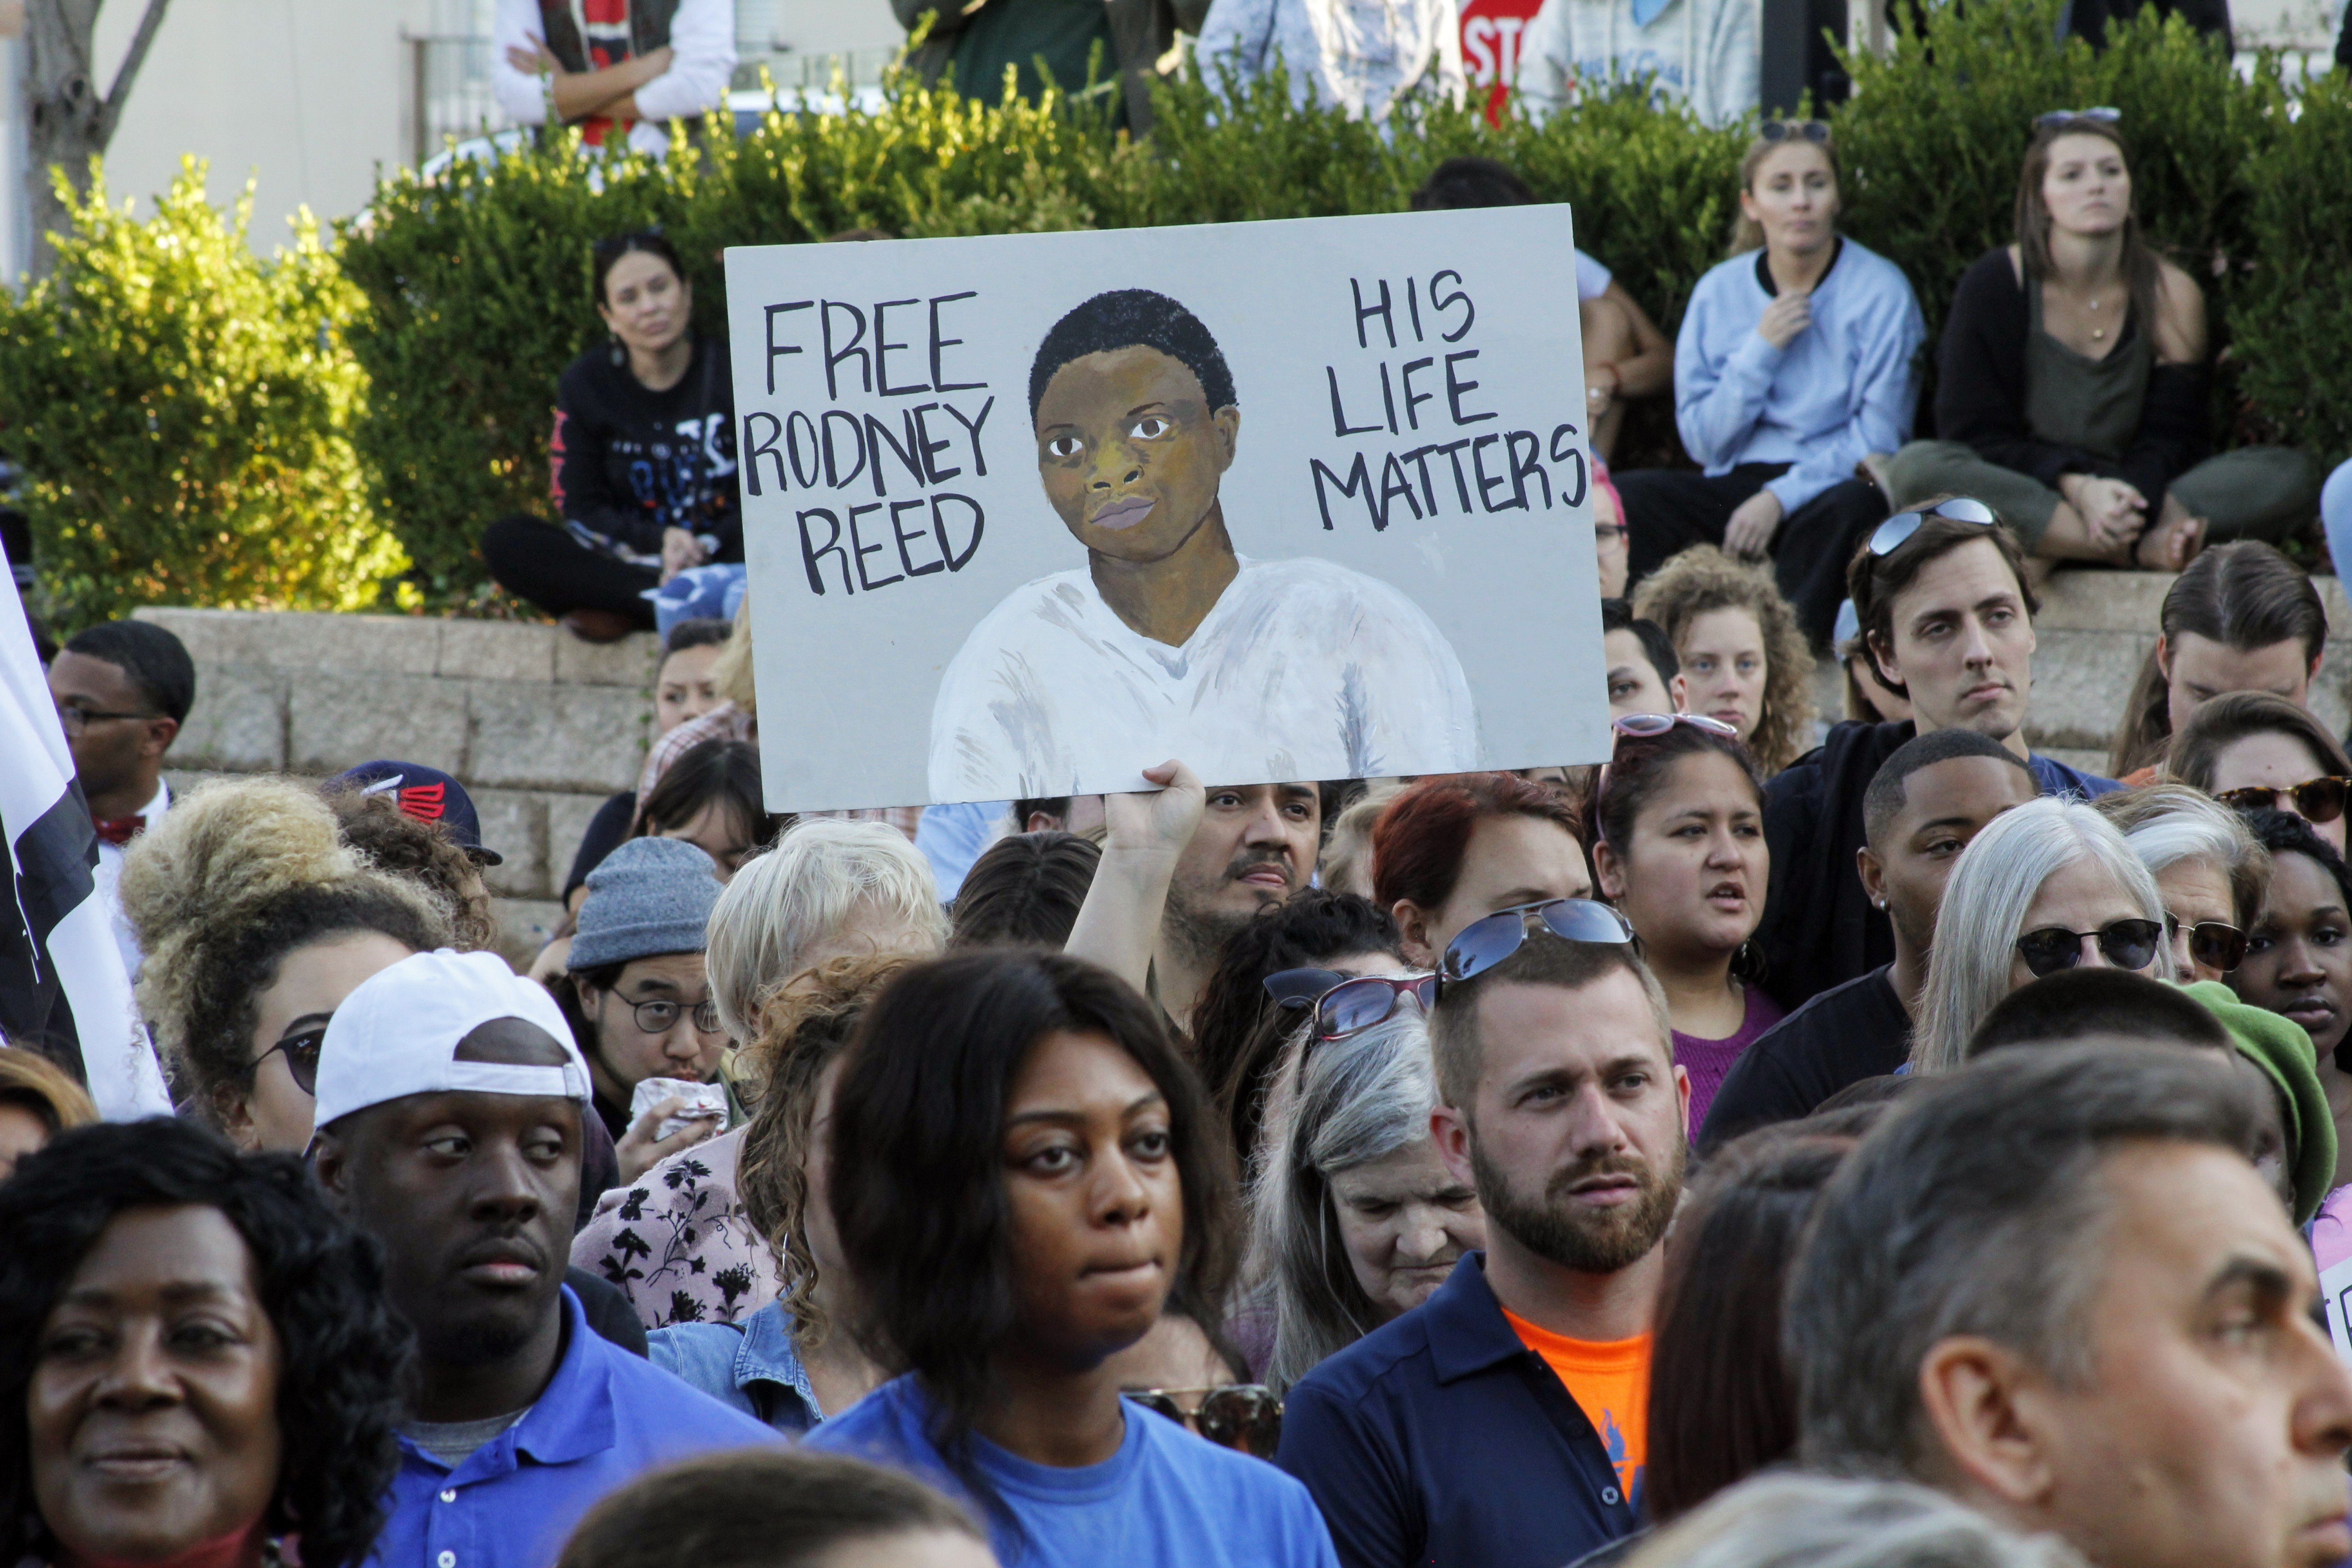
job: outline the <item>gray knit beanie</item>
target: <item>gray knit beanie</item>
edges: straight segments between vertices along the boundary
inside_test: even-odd
[[[567,964],[572,973],[648,956],[706,951],[708,920],[722,890],[714,862],[701,848],[682,840],[648,837],[625,841],[586,877],[588,897],[581,908]]]

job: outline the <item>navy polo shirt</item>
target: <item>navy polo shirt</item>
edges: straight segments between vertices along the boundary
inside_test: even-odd
[[[1304,1482],[1325,1515],[1344,1568],[1555,1568],[1634,1530],[1640,1521],[1599,1436],[1552,1370],[1517,1338],[1484,1278],[1484,1253],[1471,1252],[1428,1300],[1315,1367],[1287,1395],[1276,1463]]]
[[[402,1458],[371,1561],[383,1568],[550,1568],[574,1525],[599,1499],[646,1470],[703,1452],[777,1442],[776,1433],[600,1337],[588,1327],[579,1298],[567,1287],[562,1291],[567,1342],[551,1379],[522,1419],[451,1468],[403,1436]]]

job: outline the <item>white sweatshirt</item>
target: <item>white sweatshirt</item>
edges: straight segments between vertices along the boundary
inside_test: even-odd
[[[1654,74],[1661,93],[1686,101],[1702,122],[1719,127],[1756,110],[1759,101],[1759,0],[1548,0],[1522,36],[1514,91],[1525,112],[1539,120],[1574,97],[1580,84],[1599,86]]]
[[[722,105],[737,62],[732,0],[682,0],[672,20],[669,43],[674,58],[668,70],[635,89],[635,103],[642,116],[628,133],[631,146],[656,159],[665,156],[669,145],[669,119],[692,119]],[[509,47],[531,49],[542,26],[536,0],[499,0],[492,46],[492,85],[499,108],[518,125],[542,125],[550,116],[552,89],[549,78],[516,69],[506,58]],[[574,24],[587,33],[573,0]]]

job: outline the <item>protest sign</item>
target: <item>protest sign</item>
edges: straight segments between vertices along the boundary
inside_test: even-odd
[[[755,661],[768,805],[777,811],[1007,799],[1147,788],[1139,770],[1176,756],[1217,785],[1601,761],[1608,750],[1570,215],[1561,205],[1173,228],[730,249],[726,258]]]

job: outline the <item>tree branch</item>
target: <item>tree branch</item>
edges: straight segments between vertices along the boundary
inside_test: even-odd
[[[147,0],[146,8],[99,115],[95,136],[98,148],[102,151],[109,143],[148,50],[163,19],[168,0]]]

